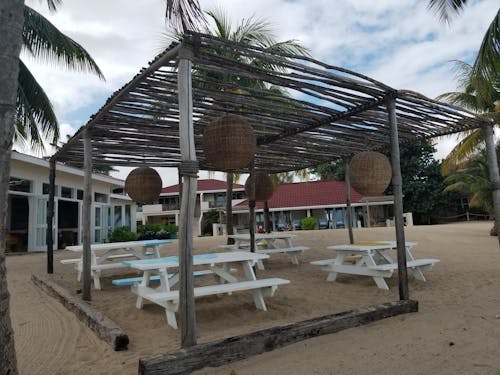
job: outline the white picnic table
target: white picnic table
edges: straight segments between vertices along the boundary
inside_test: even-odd
[[[143,241],[134,241],[107,243],[91,244],[91,274],[94,281],[94,287],[99,290],[101,289],[100,276],[102,270],[109,269],[123,268],[127,267],[120,261],[124,258],[131,258],[144,259],[148,257],[160,258],[160,246],[173,243],[168,240],[145,240]],[[64,264],[74,264],[78,272],[77,278],[80,282],[83,268],[83,254],[78,258],[60,260]],[[77,245],[75,246],[67,246],[66,249],[73,252],[79,253],[83,253],[83,245]]]
[[[328,272],[327,281],[335,281],[338,274],[349,274],[371,276],[380,289],[390,290],[384,278],[391,277],[393,273],[398,267],[397,262],[390,255],[388,251],[397,247],[396,241],[376,241],[372,242],[362,242],[354,244],[347,244],[328,246],[327,249],[336,251],[336,257],[332,259],[321,260],[311,262],[311,264],[321,266],[323,271]],[[432,268],[433,265],[440,261],[437,259],[415,259],[411,251],[412,248],[418,244],[415,242],[406,242],[405,247],[407,267],[416,279],[426,281],[423,272]]]
[[[244,251],[201,254],[193,256],[193,266],[203,266],[208,267],[210,272],[216,276],[216,284],[204,286],[194,288],[194,297],[198,297],[217,294],[230,294],[234,292],[247,290],[251,291],[255,305],[258,309],[267,311],[264,296],[272,296],[279,285],[288,284],[289,280],[277,278],[257,279],[252,267],[257,261],[270,257],[265,254],[257,254]],[[175,313],[178,309],[179,291],[172,288],[179,282],[179,260],[177,256],[141,260],[123,261],[125,265],[143,272],[141,282],[131,287],[132,292],[137,295],[136,308],[142,309],[144,298],[165,308],[167,322],[172,328],[177,329],[177,324]],[[230,267],[235,264],[240,264],[243,270],[243,277],[239,278],[232,273]],[[156,288],[150,286],[151,275],[160,275],[160,286]]]
[[[296,235],[282,232],[277,232],[273,233],[255,233],[255,252],[257,253],[270,255],[271,254],[282,253],[286,254],[291,258],[291,262],[296,265],[299,265],[298,254],[310,249],[308,247],[302,246],[293,246],[292,239]],[[228,237],[234,239],[235,244],[230,246],[224,245],[222,246],[234,250],[249,250],[250,238],[250,234],[244,233],[246,234],[240,234],[228,235]],[[257,267],[263,270],[264,268],[262,261],[257,261]]]

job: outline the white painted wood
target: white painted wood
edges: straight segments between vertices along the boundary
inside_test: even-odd
[[[418,260],[408,261],[407,264],[407,268],[414,268],[414,267],[418,268],[422,267],[431,266],[431,268],[434,264],[439,262],[441,260],[435,259],[416,259]],[[398,264],[396,263],[390,263],[386,264],[374,265],[368,266],[368,268],[376,270],[394,270],[398,268]]]
[[[91,267],[92,263],[91,242],[91,215],[92,193],[92,145],[89,131],[85,129],[84,134],[84,185],[82,221],[83,244],[82,249],[83,254],[82,257],[83,266],[82,273],[83,278],[82,299],[86,301],[91,301]]]
[[[339,273],[369,276],[372,277],[377,286],[382,289],[387,290],[388,286],[384,279],[392,276],[394,270],[398,269],[398,264],[390,256],[386,251],[396,247],[396,241],[375,241],[373,242],[328,246],[327,249],[335,251],[337,256],[333,259],[320,260],[311,262],[314,265],[320,266],[322,271],[328,272],[327,281],[335,281]],[[408,241],[405,245],[405,251],[408,267],[416,279],[426,281],[422,272],[431,269],[434,264],[440,260],[434,259],[415,259],[410,251],[417,243]]]

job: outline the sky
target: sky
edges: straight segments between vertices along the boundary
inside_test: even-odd
[[[473,63],[482,39],[498,8],[498,0],[471,1],[464,11],[449,24],[442,23],[436,14],[427,8],[428,0],[314,0],[199,0],[203,10],[223,9],[234,24],[251,17],[264,19],[270,22],[277,41],[296,39],[308,48],[315,59],[364,74],[397,89],[406,89],[419,92],[431,98],[457,88],[453,59]],[[51,99],[60,124],[61,140],[72,134],[87,122],[92,114],[96,113],[110,95],[124,85],[168,45],[168,26],[165,21],[165,0],[106,0],[65,0],[56,13],[49,13],[44,0],[27,0],[26,4],[34,8],[45,16],[61,31],[78,42],[92,55],[104,74],[105,82],[92,75],[68,70],[57,64],[37,61],[22,53],[22,58]],[[437,140],[435,158],[442,159],[458,141],[455,136]],[[164,168],[158,170],[165,186],[177,183],[177,170]],[[114,176],[125,179],[131,169],[121,168]],[[200,172],[200,178],[207,178],[207,172]],[[26,149],[15,147],[18,151],[30,153]],[[216,178],[224,179],[223,174],[215,174]],[[48,147],[47,155],[54,151]]]

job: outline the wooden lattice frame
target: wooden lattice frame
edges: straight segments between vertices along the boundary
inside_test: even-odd
[[[257,140],[255,168],[272,173],[300,169],[354,154],[361,151],[386,147],[389,143],[389,131],[386,103],[388,99],[395,98],[399,137],[405,139],[420,137],[429,138],[479,127],[482,121],[467,111],[429,99],[411,91],[398,91],[365,76],[320,62],[306,56],[283,56],[270,53],[264,50],[195,33],[185,34],[182,43],[174,43],[127,84],[111,96],[107,102],[73,138],[54,155],[52,159],[72,164],[83,160],[83,129],[89,129],[92,139],[93,163],[97,165],[127,166],[176,167],[180,161],[177,85],[177,66],[180,51],[186,48],[193,51],[193,113],[196,150],[201,169],[216,170],[204,157],[201,145],[201,137],[206,126],[215,118],[225,114],[238,114],[244,116],[253,127]],[[281,68],[280,72],[242,63],[223,57],[225,51],[260,60]],[[288,91],[286,96],[256,88],[252,89],[234,83],[249,79],[261,81]],[[222,83],[212,77],[223,73],[227,77],[240,77]]]

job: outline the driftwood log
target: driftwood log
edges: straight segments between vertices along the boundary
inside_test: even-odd
[[[198,345],[177,352],[140,359],[139,364],[139,375],[182,374],[188,374],[195,370],[207,367],[216,367],[269,351],[303,340],[321,335],[334,333],[348,328],[352,328],[389,317],[418,311],[418,302],[410,300],[385,303],[381,305],[363,308],[320,317],[284,326],[280,326],[222,340]]]
[[[48,294],[56,299],[70,311],[74,313],[78,319],[93,331],[98,337],[111,345],[115,351],[127,350],[129,339],[127,334],[113,321],[106,316],[101,312],[95,309],[87,303],[76,297],[56,283],[46,278],[32,274],[32,282]]]

